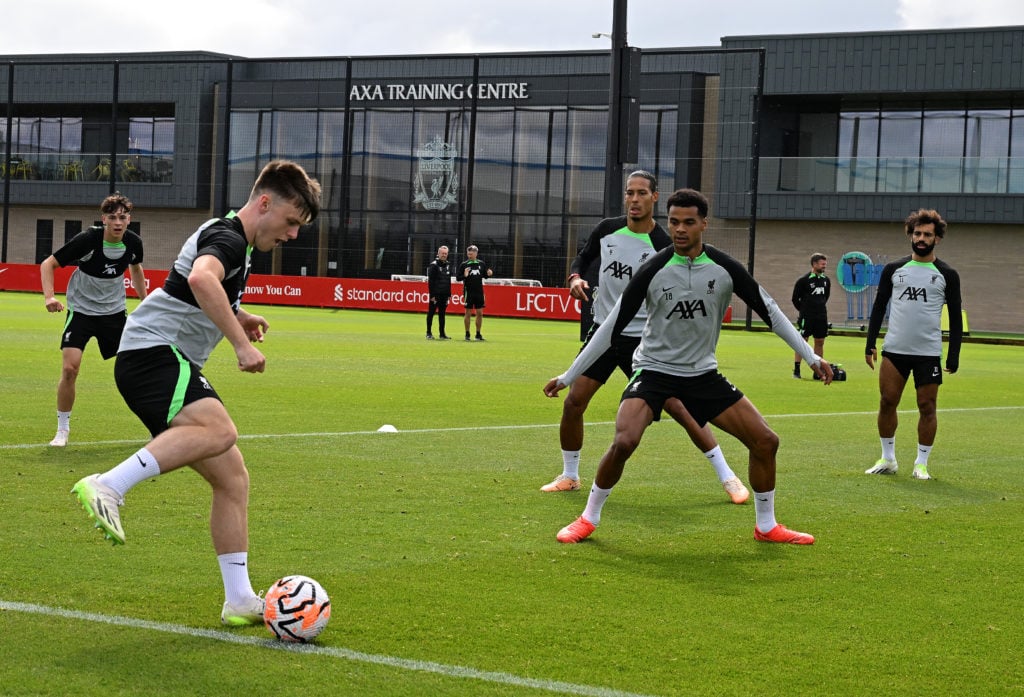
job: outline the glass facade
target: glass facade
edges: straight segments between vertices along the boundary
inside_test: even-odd
[[[1013,108],[899,109],[880,109],[839,111],[838,122],[819,119],[817,115],[799,114],[800,142],[836,142],[835,152],[801,152],[806,148],[792,147],[793,157],[767,157],[762,159],[762,169],[768,174],[760,182],[760,191],[808,191],[827,192],[1024,194],[1024,109]]]
[[[0,120],[0,148],[5,148],[10,140],[11,160],[5,165],[0,161],[0,177],[9,169],[12,179],[24,181],[30,180],[76,182],[109,180],[112,173],[118,181],[145,182],[170,182],[173,175],[175,118],[171,117],[136,116],[118,123],[115,149],[111,147],[111,123],[108,113],[107,118],[82,116],[12,116],[9,134],[6,120]],[[111,149],[118,153],[111,166]]]
[[[474,243],[499,277],[533,279],[545,285],[563,286],[568,263],[603,212],[604,173],[608,110],[606,106],[465,107],[461,104],[450,107],[316,109],[233,109],[230,114],[229,197],[231,207],[243,206],[258,170],[273,158],[288,158],[299,162],[322,182],[325,205],[321,220],[280,251],[277,263],[263,258],[261,271],[313,275],[386,278],[394,274],[422,275],[439,245],[449,245],[452,258],[461,259],[465,247]],[[662,190],[674,189],[678,111],[673,105],[644,108],[638,125],[640,165],[657,173]]]

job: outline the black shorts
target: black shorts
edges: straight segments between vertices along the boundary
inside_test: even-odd
[[[116,355],[126,320],[126,311],[109,315],[93,316],[69,310],[62,335],[60,349],[73,348],[84,350],[90,338],[95,337],[103,359],[109,359]]]
[[[744,397],[743,393],[733,385],[718,371],[713,371],[694,377],[682,377],[646,370],[634,373],[622,396],[622,401],[633,398],[644,399],[653,412],[655,421],[659,421],[665,401],[670,398],[678,398],[699,426],[703,426]]]
[[[930,384],[942,385],[943,380],[943,373],[941,367],[941,357],[935,356],[920,356],[892,353],[883,350],[881,355],[889,360],[906,381],[913,372],[915,389]]]
[[[828,335],[828,325],[827,316],[823,317],[801,318],[799,325],[801,336],[805,339],[812,337],[818,339],[825,339]]]
[[[186,359],[175,347],[165,345],[148,348],[119,352],[115,363],[114,376],[118,389],[130,409],[137,415],[153,436],[167,430],[172,419],[187,405],[201,399],[211,397],[221,401],[218,395],[197,367]]]
[[[620,335],[613,343],[582,375],[598,382],[604,384],[616,369],[620,369],[627,378],[632,375],[632,365],[633,355],[640,342],[640,337],[631,337]],[[598,325],[593,324],[583,345],[584,348],[598,329]]]
[[[463,307],[468,311],[471,309],[482,309],[485,307],[484,294],[482,291],[477,292],[471,291],[465,292]]]

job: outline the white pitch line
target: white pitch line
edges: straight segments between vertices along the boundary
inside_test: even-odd
[[[557,428],[559,423],[551,423],[527,425],[506,425],[413,429],[401,429],[393,433],[380,433],[376,430],[286,433],[272,434],[240,434],[237,439],[242,440],[323,437],[341,437],[371,435],[379,435],[383,437],[406,434],[443,433],[469,431],[491,431]],[[791,414],[763,414],[766,420],[794,418],[822,418],[878,415],[876,410],[868,411],[797,413]],[[1024,406],[995,406],[972,408],[945,408],[937,410],[939,414],[958,412],[1001,411],[1023,410]],[[121,440],[73,441],[70,446],[122,445],[145,443],[142,439],[119,439]],[[12,450],[48,447],[45,443],[0,444],[0,450]],[[586,422],[586,426],[601,426],[614,425],[614,421]],[[917,414],[917,409],[899,411],[900,414]]]
[[[296,653],[305,653],[385,666],[406,670],[431,673],[453,678],[478,680],[506,685],[544,690],[550,692],[588,697],[648,697],[652,696],[600,687],[522,677],[507,673],[479,670],[468,667],[365,653],[338,647],[321,646],[314,644],[290,644],[268,638],[263,639],[248,635],[219,630],[204,629],[175,624],[71,610],[40,605],[0,600],[0,610],[28,613],[147,630]]]

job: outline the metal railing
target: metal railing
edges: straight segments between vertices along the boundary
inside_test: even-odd
[[[118,159],[112,164],[109,154],[74,152],[23,152],[13,151],[10,159],[5,165],[0,156],[0,179],[9,174],[11,181],[29,181],[82,182],[108,181],[113,173],[118,181],[131,182],[172,183],[174,166],[172,155],[131,154]]]

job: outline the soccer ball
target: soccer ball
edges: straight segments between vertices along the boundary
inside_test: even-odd
[[[331,610],[329,597],[321,585],[313,579],[305,576],[295,575],[282,578],[275,582],[267,592],[265,598],[264,622],[266,627],[281,641],[305,643],[314,640],[327,625]]]

